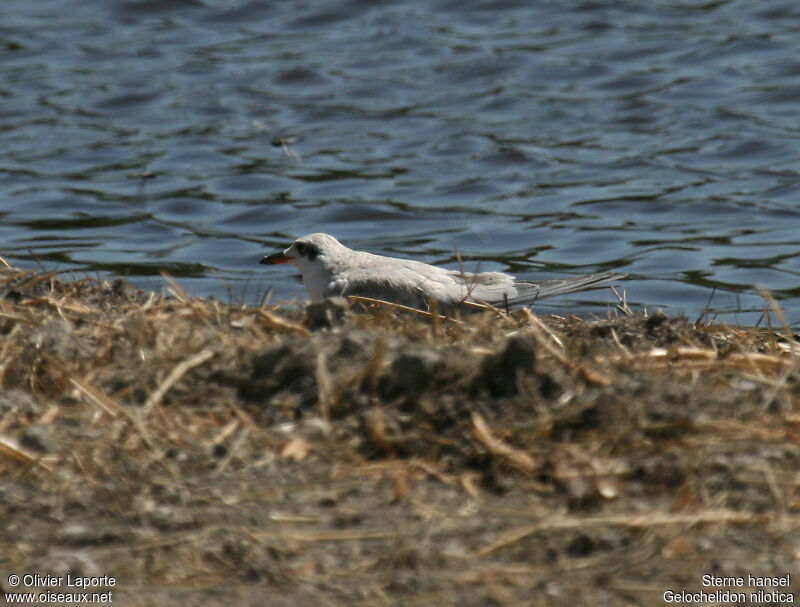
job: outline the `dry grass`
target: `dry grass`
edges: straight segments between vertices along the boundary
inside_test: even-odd
[[[455,319],[433,313],[405,313],[391,305],[361,300],[365,312],[348,314],[342,327],[314,331],[299,313],[275,307],[246,308],[193,299],[171,282],[172,296],[135,292],[122,283],[60,282],[55,276],[2,267],[0,271],[0,514],[0,581],[10,573],[114,575],[119,604],[152,605],[198,600],[205,604],[476,604],[656,604],[666,589],[699,590],[703,573],[726,575],[797,573],[799,532],[798,345],[790,331],[695,324],[658,314],[645,319],[621,302],[623,315],[599,322],[495,310]]]

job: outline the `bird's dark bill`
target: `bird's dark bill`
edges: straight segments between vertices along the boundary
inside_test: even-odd
[[[261,264],[272,265],[287,263],[290,259],[282,252],[277,252],[264,257],[259,263]]]

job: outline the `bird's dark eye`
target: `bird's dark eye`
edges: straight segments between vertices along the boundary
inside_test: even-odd
[[[305,243],[300,242],[302,243],[297,243],[296,247],[298,252],[302,255],[305,255],[306,250],[306,246]]]

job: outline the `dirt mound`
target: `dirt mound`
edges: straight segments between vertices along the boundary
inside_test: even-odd
[[[655,604],[668,589],[698,592],[702,574],[780,576],[797,570],[798,370],[797,342],[789,332],[693,323],[663,315],[614,315],[604,320],[536,316],[524,310],[448,318],[405,313],[381,304],[357,311],[335,300],[305,313],[277,308],[245,308],[189,298],[175,286],[172,295],[138,292],[122,282],[73,281],[6,268],[0,277],[0,530],[3,591],[10,574],[115,576],[114,603],[129,605],[172,604],[192,599],[207,604],[514,604],[537,600],[542,604]]]

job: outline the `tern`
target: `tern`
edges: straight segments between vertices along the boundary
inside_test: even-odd
[[[515,306],[530,305],[541,299],[595,288],[626,276],[610,272],[537,282],[518,281],[511,275],[498,272],[468,272],[449,270],[417,261],[374,254],[348,248],[332,236],[324,233],[314,233],[299,238],[285,250],[265,256],[259,263],[270,265],[289,263],[299,269],[310,299],[315,302],[334,295],[373,298],[423,310],[428,309],[432,301],[447,308],[466,304]]]

